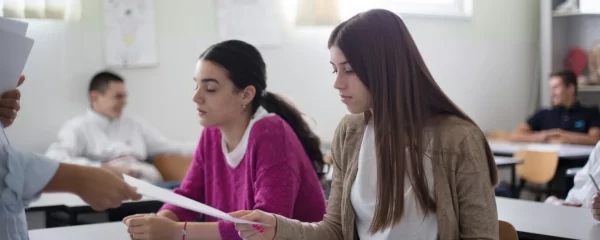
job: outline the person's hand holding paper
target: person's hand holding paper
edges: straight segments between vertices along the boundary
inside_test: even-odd
[[[17,87],[17,83],[15,80],[21,76],[30,53],[33,46],[34,40],[30,38],[26,37],[27,23],[10,19],[0,18],[0,45],[0,51],[2,55],[0,58],[0,93],[13,89]]]
[[[14,121],[20,108],[20,102],[21,94],[18,89],[14,89],[3,92],[0,96],[0,121],[4,127],[9,127]],[[25,78],[22,74],[18,81],[17,86],[18,87],[24,82]]]
[[[28,23],[8,18],[0,17],[0,51],[2,55],[0,59],[0,122],[2,128],[10,126],[13,122],[19,109],[20,92],[15,88],[22,84],[24,80],[22,73],[30,53],[33,46],[34,40],[26,37]],[[1,136],[5,138],[4,134]]]

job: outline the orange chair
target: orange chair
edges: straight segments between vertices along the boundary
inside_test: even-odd
[[[523,160],[522,164],[516,165],[516,174],[521,180],[519,188],[519,193],[525,186],[525,182],[536,184],[546,185],[545,189],[533,188],[526,189],[536,194],[536,200],[540,202],[542,193],[549,195],[551,191],[548,184],[554,177],[558,166],[559,154],[558,152],[547,152],[524,150],[518,150],[513,156],[513,158]]]
[[[161,155],[154,158],[154,165],[158,170],[163,178],[164,182],[177,181],[182,181],[184,178],[188,170],[192,160],[192,157],[186,156],[165,155]]]
[[[499,228],[500,240],[519,240],[517,232],[513,225],[507,222],[499,220]]]

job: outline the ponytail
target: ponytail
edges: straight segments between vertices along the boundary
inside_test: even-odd
[[[295,133],[312,163],[313,167],[321,181],[325,175],[324,170],[324,161],[319,137],[311,130],[309,126],[303,118],[302,114],[299,110],[276,94],[271,93],[265,90],[261,95],[257,96],[260,100],[259,104],[269,112],[277,114],[279,116],[289,124]]]

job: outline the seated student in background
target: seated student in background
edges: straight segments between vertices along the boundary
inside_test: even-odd
[[[588,174],[592,175],[596,181],[600,180],[600,143],[598,141],[587,162],[581,170],[577,172],[574,178],[574,186],[570,190],[565,200],[559,199],[554,196],[547,198],[545,202],[546,203],[558,205],[577,206],[582,206],[587,208],[591,207],[592,201],[594,197],[598,192]]]
[[[597,107],[585,107],[580,104],[577,99],[577,78],[574,72],[568,71],[563,71],[551,74],[550,81],[552,108],[540,110],[530,118],[527,122],[522,124],[510,134],[510,141],[566,143],[570,144],[595,145],[600,139],[600,113]]]
[[[66,122],[58,133],[58,141],[50,145],[46,153],[47,157],[63,162],[92,166],[104,167],[145,180],[152,183],[157,183],[162,181],[161,175],[153,165],[146,162],[147,159],[161,154],[168,154],[192,156],[195,148],[195,143],[178,143],[167,139],[156,129],[140,119],[123,115],[123,110],[126,104],[127,93],[124,81],[120,76],[109,72],[100,72],[93,77],[89,86],[89,96],[91,107],[86,114],[74,118]]]
[[[321,221],[325,213],[325,198],[319,180],[322,176],[324,162],[319,139],[310,129],[300,112],[280,97],[266,90],[266,66],[259,51],[253,46],[241,41],[232,40],[222,42],[212,46],[202,54],[196,66],[196,90],[193,100],[196,104],[200,122],[204,127],[192,164],[180,188],[175,192],[223,211],[228,212],[247,209],[260,209],[303,221],[314,222]],[[225,222],[206,215],[203,223],[194,222],[201,217],[198,213],[167,204],[155,215],[134,215],[123,219],[134,239],[181,239],[184,226],[187,232],[186,239],[240,239],[233,223]]]

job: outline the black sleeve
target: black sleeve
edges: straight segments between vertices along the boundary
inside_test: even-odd
[[[598,108],[595,107],[590,110],[591,112],[589,120],[589,128],[598,127],[600,127],[600,112]]]
[[[528,124],[532,131],[540,131],[542,128],[542,123],[544,120],[545,110],[540,110],[537,112],[527,120],[527,124]]]

